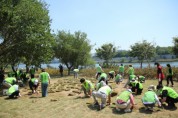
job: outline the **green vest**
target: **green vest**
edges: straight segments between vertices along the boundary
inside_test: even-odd
[[[136,75],[130,75],[129,79],[131,82],[131,80],[136,78]]]
[[[139,76],[139,81],[141,81],[145,80],[145,77],[143,76]]]
[[[14,85],[12,86],[8,89],[8,95],[10,95],[17,90],[14,88],[18,88],[18,85]]]
[[[178,98],[178,93],[177,95],[176,91],[169,87],[164,86],[162,90],[161,91],[161,95],[163,90],[167,90],[168,92],[167,96],[168,96],[175,99],[176,98]]]
[[[124,66],[119,66],[119,72],[124,72]]]
[[[129,67],[128,75],[129,74],[130,75],[134,75],[134,68],[133,67]]]
[[[83,84],[83,86],[86,90],[93,89],[94,89],[94,87],[92,83],[90,82],[92,81],[86,80],[85,81]],[[89,85],[90,85],[90,86],[89,87]],[[90,87],[91,87],[91,88],[90,89]]]
[[[167,76],[170,76],[168,75],[172,76],[173,74],[173,69],[171,73],[169,72],[169,68],[167,68]]]
[[[102,87],[98,90],[104,93],[108,96],[111,92],[112,91],[110,87],[107,85]]]
[[[111,71],[108,73],[110,73],[114,75],[115,73],[115,71]]]
[[[8,83],[11,84],[13,84],[13,81],[16,81],[16,78],[12,77],[8,77],[4,80]]]
[[[117,74],[115,78],[116,81],[120,80],[122,77],[120,74]]]
[[[98,73],[99,71],[101,74],[102,71],[101,66],[99,66],[96,68]]]
[[[106,81],[107,79],[107,74],[106,73],[102,73],[98,79],[99,82],[101,78],[104,77]]]
[[[144,102],[148,102],[155,103],[156,102],[155,97],[155,92],[151,91],[147,91],[142,98],[143,103]]]
[[[42,83],[48,83],[49,82],[48,73],[46,72],[42,72],[40,75],[41,79],[40,77]]]
[[[132,93],[127,90],[122,92],[121,93],[116,99],[117,100],[121,100],[125,102],[126,102],[130,99],[130,95]]]

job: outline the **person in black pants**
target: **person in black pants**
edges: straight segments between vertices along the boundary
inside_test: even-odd
[[[173,77],[172,79],[173,75],[173,72],[171,67],[170,64],[167,64],[167,86],[169,86],[169,80],[171,83],[173,88],[174,83],[173,82]]]

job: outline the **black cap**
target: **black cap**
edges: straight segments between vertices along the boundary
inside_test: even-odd
[[[86,79],[82,78],[80,80],[81,83],[85,82],[85,80]]]

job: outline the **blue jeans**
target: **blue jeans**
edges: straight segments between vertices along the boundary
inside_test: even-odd
[[[42,83],[41,86],[42,91],[41,89],[42,92],[42,97],[46,97],[47,95],[47,93],[48,83]]]

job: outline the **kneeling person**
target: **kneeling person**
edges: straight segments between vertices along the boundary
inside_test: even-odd
[[[92,92],[94,89],[94,87],[92,83],[90,82],[92,81],[86,80],[83,78],[81,79],[80,80],[81,84],[82,82],[81,90],[83,90],[86,98],[87,97],[89,96],[90,97],[92,93]]]
[[[30,89],[32,90],[32,93],[39,93],[37,92],[37,89],[39,85],[39,82],[37,78],[38,76],[37,75],[34,77],[34,75],[31,76],[32,77],[31,80],[29,81],[29,87],[30,87]],[[36,77],[36,78],[35,78]]]
[[[14,98],[17,97],[15,98],[22,96],[20,95],[19,86],[15,84],[9,88],[8,91],[9,98]]]

